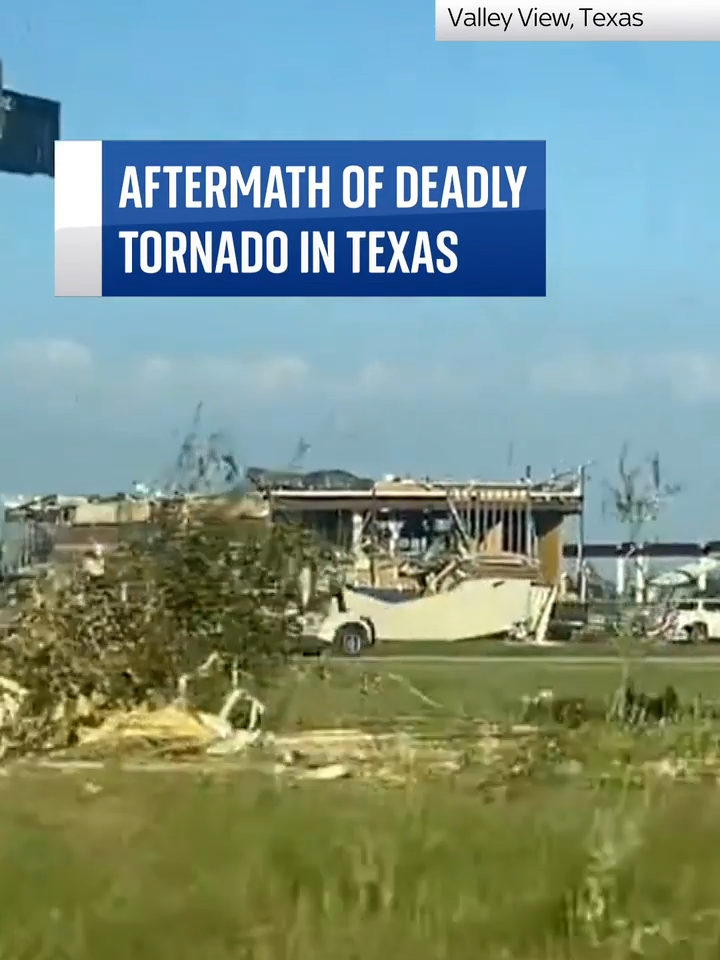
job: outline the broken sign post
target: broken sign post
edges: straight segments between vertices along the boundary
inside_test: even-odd
[[[42,175],[54,178],[54,158],[55,142],[60,139],[60,102],[29,95],[8,89],[4,85],[2,66],[0,61],[0,173],[20,174],[26,176]]]
[[[0,140],[2,140],[4,130],[6,113],[6,108],[5,99],[3,91],[3,67],[2,60],[0,60]]]

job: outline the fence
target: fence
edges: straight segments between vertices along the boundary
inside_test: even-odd
[[[53,552],[55,543],[52,527],[46,524],[34,521],[5,523],[0,542],[0,578],[10,579],[41,564],[48,563]]]

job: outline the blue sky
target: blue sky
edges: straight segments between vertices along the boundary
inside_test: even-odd
[[[31,0],[3,16],[3,55],[7,86],[62,100],[65,138],[538,138],[548,140],[549,294],[545,301],[54,301],[51,182],[0,179],[1,317],[3,488],[6,492],[87,488],[113,489],[161,473],[199,399],[205,400],[207,426],[227,432],[241,461],[288,461],[299,433],[312,444],[308,465],[342,464],[359,471],[501,476],[594,460],[596,528],[600,529],[600,478],[613,475],[618,448],[628,440],[638,458],[659,447],[668,479],[688,484],[664,521],[669,532],[696,537],[720,510],[720,268],[717,95],[720,60],[711,44],[437,44],[432,3],[388,0],[250,3],[125,0],[121,5],[74,0],[52,5]]]

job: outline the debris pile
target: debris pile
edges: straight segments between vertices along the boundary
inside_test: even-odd
[[[260,770],[291,778],[330,780],[348,776],[397,783],[420,777],[444,776],[463,767],[469,749],[490,764],[501,744],[483,733],[471,743],[457,745],[404,732],[376,736],[360,731],[324,730],[278,736],[263,729],[264,703],[256,696],[258,679],[269,678],[287,659],[288,613],[297,598],[299,569],[305,569],[308,547],[297,531],[277,526],[261,534],[229,528],[226,515],[219,524],[197,511],[191,515],[170,511],[154,530],[114,551],[98,577],[83,569],[67,572],[62,580],[37,580],[30,598],[20,607],[14,631],[0,650],[0,742],[4,758],[42,758],[44,762],[101,762],[116,758],[124,763],[189,762]],[[412,694],[429,704],[434,702],[412,687]],[[201,678],[210,694],[201,697]]]
[[[515,775],[528,770],[535,752],[536,729],[525,725],[506,729],[479,722],[457,739],[403,731],[375,734],[357,729],[322,729],[280,734],[262,729],[265,705],[247,690],[234,685],[217,714],[196,709],[189,700],[190,682],[208,673],[214,664],[211,657],[200,670],[182,677],[173,703],[157,706],[149,704],[107,710],[97,709],[88,699],[56,708],[54,735],[42,745],[32,738],[34,756],[42,755],[44,765],[73,766],[79,763],[116,761],[153,770],[160,763],[212,764],[214,769],[252,770],[291,780],[329,781],[350,778],[391,785],[451,776],[472,768],[480,781],[500,778],[500,770]],[[5,755],[26,757],[24,733],[29,718],[23,715],[28,693],[13,682],[0,678],[3,710],[1,729]],[[233,722],[238,709],[244,706],[246,717],[241,726]],[[74,733],[72,739],[66,735],[71,725]]]
[[[296,619],[297,576],[289,557],[301,566],[309,546],[299,531],[278,526],[268,530],[234,526],[210,507],[189,515],[170,510],[151,530],[134,534],[108,560],[101,575],[90,575],[83,566],[35,581],[29,594],[18,607],[12,630],[0,647],[0,684],[0,725],[4,753],[24,755],[74,747],[113,716],[156,713],[159,707],[187,709],[187,680],[214,672],[216,689],[209,701],[213,705],[230,686],[230,696],[223,709],[224,721],[230,722],[243,704],[258,713],[251,694],[242,690],[240,679],[249,687],[279,671],[287,661]]]
[[[199,672],[182,678],[174,703],[160,706],[144,705],[102,712],[101,721],[92,705],[74,706],[74,743],[58,750],[50,747],[38,761],[45,767],[71,769],[117,761],[126,769],[160,771],[185,769],[221,772],[250,771],[278,778],[284,782],[352,780],[376,785],[397,786],[448,778],[495,796],[538,780],[580,778],[581,783],[613,782],[642,785],[651,780],[693,781],[710,778],[720,783],[720,741],[684,743],[680,724],[669,741],[666,736],[637,739],[638,708],[651,708],[645,723],[658,719],[653,712],[673,706],[668,691],[654,698],[629,688],[624,695],[626,723],[607,723],[611,713],[602,705],[571,698],[555,697],[549,690],[525,701],[525,723],[506,725],[466,720],[457,731],[431,734],[409,729],[374,734],[360,729],[319,729],[283,734],[263,729],[265,705],[243,687],[233,687],[219,712],[201,711],[190,704],[189,687]],[[5,745],[16,743],[23,730],[25,693],[12,682],[0,679]],[[656,751],[655,757],[633,753],[639,742]],[[240,708],[246,713],[242,725],[235,719]]]
[[[79,735],[77,749],[84,756],[91,755],[95,749],[104,756],[139,752],[165,756],[169,755],[186,756],[196,754],[206,750],[221,737],[231,735],[232,729],[223,730],[219,722],[213,722],[212,715],[204,715],[179,706],[173,705],[154,710],[143,708],[109,714],[99,727],[83,729]]]
[[[277,735],[272,733],[225,727],[216,716],[165,708],[159,711],[114,715],[101,727],[88,733],[67,757],[84,760],[118,755],[137,760],[214,758],[215,764],[222,757],[226,763],[213,769],[250,770],[294,780],[328,781],[350,779],[388,785],[397,785],[448,777],[472,769],[477,783],[527,772],[532,762],[534,732],[524,728],[516,730],[480,729],[474,737],[455,742],[439,737],[420,736],[406,731],[376,734],[356,729],[320,729]]]

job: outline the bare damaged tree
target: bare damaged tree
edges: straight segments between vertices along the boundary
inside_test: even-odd
[[[623,444],[618,461],[618,479],[615,484],[605,483],[607,495],[606,506],[610,507],[614,517],[624,530],[624,542],[638,546],[646,539],[644,535],[648,527],[656,524],[664,507],[682,490],[682,485],[664,483],[661,476],[660,455],[656,452],[645,460],[629,467],[628,462],[628,444]]]
[[[311,449],[311,444],[305,438],[301,436],[298,441],[293,453],[293,455],[288,464],[287,469],[290,472],[300,471],[305,461],[307,455]]]
[[[674,497],[682,491],[682,485],[664,482],[661,475],[660,456],[658,452],[630,466],[628,462],[629,446],[625,443],[620,452],[618,460],[618,476],[615,483],[605,482],[606,495],[604,510],[610,512],[623,531],[623,541],[627,549],[626,557],[634,561],[635,569],[640,561],[639,551],[648,538],[647,534],[655,528],[663,510]]]
[[[212,494],[224,491],[236,484],[240,478],[240,470],[234,454],[228,449],[225,437],[217,432],[206,435],[201,431],[201,422],[203,406],[202,401],[197,404],[191,427],[183,440],[174,465],[174,474],[171,485],[172,491],[180,495],[202,493]]]

